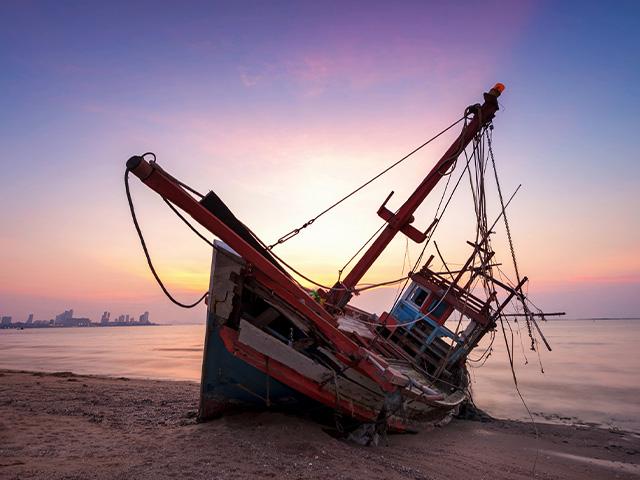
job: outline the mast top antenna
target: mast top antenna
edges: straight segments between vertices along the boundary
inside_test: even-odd
[[[497,97],[505,90],[505,86],[503,83],[497,82],[499,83],[496,83],[489,93],[494,95]]]

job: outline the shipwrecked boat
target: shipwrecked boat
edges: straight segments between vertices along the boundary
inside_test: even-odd
[[[491,148],[492,123],[504,85],[498,84],[484,95],[484,103],[468,106],[460,119],[437,136],[461,123],[461,133],[403,205],[393,212],[387,206],[391,193],[376,213],[386,222],[372,242],[361,249],[359,258],[350,272],[331,287],[306,288],[297,280],[303,276],[277,256],[275,248],[296,235],[350,195],[269,246],[240,221],[214,192],[203,195],[160,168],[153,153],[131,157],[126,164],[125,184],[133,219],[153,274],[165,293],[177,304],[192,308],[172,298],[154,269],[133,208],[128,181],[129,171],[162,197],[177,215],[213,247],[210,288],[201,299],[207,302],[207,323],[203,362],[199,419],[206,420],[245,406],[278,408],[325,409],[333,414],[340,428],[364,427],[370,440],[385,430],[414,431],[424,425],[448,419],[469,398],[468,355],[486,334],[493,334],[514,301],[519,306],[513,314],[524,316],[534,347],[542,336],[535,318],[542,313],[534,309],[522,289],[528,280],[516,271],[517,280],[511,283],[497,277],[491,238],[497,221],[506,221],[506,204],[500,191],[500,214],[492,224],[487,221],[484,177],[494,163]],[[435,245],[444,269],[433,268],[433,255],[423,262],[424,253],[462,176],[469,175],[477,221],[476,238],[469,242],[469,257],[462,267],[451,271]],[[359,283],[398,232],[414,242],[424,244],[423,253],[405,278],[362,287]],[[379,315],[356,308],[348,302],[361,290],[403,282],[403,288],[390,309]],[[432,223],[423,232],[414,226],[414,213],[441,180],[447,183]],[[221,240],[211,243],[194,228],[180,210]],[[455,184],[454,171],[461,174]]]

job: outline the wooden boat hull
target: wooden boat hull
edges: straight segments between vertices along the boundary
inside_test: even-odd
[[[440,398],[420,392],[410,395],[386,392],[372,380],[341,363],[339,355],[319,347],[314,359],[299,345],[305,324],[286,304],[256,282],[243,276],[244,261],[222,243],[217,243],[213,255],[206,334],[203,359],[199,420],[207,420],[238,409],[254,408],[291,409],[299,412],[314,410],[333,414],[344,425],[370,424],[397,431],[411,431],[449,418],[467,397],[459,387],[453,394]],[[292,322],[290,340],[276,330],[277,316]],[[255,318],[256,304],[269,306]],[[333,364],[334,369],[318,361],[320,357]],[[300,326],[300,331],[293,334],[294,325]],[[314,336],[312,329],[308,334]]]

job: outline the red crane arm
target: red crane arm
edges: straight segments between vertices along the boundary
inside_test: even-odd
[[[427,175],[422,182],[395,214],[386,208],[386,204],[391,195],[387,198],[378,211],[378,215],[389,223],[341,283],[337,282],[329,294],[329,303],[338,308],[342,308],[346,305],[353,295],[352,291],[398,232],[402,231],[410,238],[418,243],[425,241],[429,228],[424,234],[411,225],[414,219],[413,214],[433,189],[475,136],[486,125],[491,121],[499,108],[497,99],[504,89],[504,85],[497,83],[488,93],[484,93],[484,103],[473,108],[474,117],[464,128],[458,137]]]
[[[176,179],[167,173],[154,162],[147,162],[143,157],[133,156],[127,162],[127,169],[141,180],[144,184],[191,216],[197,222],[230,246],[252,266],[255,275],[275,293],[317,326],[318,330],[335,345],[353,367],[376,381],[384,389],[393,391],[396,387],[389,382],[370,359],[370,353],[364,350],[337,328],[335,318],[318,303],[302,288],[255,249],[219,218],[213,214],[187,192]]]

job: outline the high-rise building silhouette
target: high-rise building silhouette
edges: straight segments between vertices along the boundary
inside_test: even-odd
[[[73,309],[69,309],[60,314],[55,317],[55,322],[53,322],[57,325],[64,325],[69,324],[69,323],[73,317]]]
[[[139,317],[139,323],[144,324],[148,324],[149,322],[149,313],[150,312],[146,311],[141,315]]]

